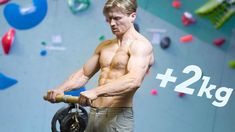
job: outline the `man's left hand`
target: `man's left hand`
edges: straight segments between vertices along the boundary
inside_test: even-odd
[[[90,90],[82,92],[81,91],[80,96],[78,102],[81,106],[91,106],[92,105],[92,101],[96,99],[97,97],[96,93],[94,91]]]

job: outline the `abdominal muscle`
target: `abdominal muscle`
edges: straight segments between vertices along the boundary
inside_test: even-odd
[[[131,91],[133,92],[126,93],[121,95],[109,96],[104,97],[106,96],[99,97],[95,100],[92,102],[92,106],[95,107],[132,107],[132,102],[133,96],[135,92],[136,91]],[[105,85],[106,84],[126,74],[125,73],[125,72],[120,69],[118,71],[117,69],[111,70],[107,69],[109,68],[105,68],[101,70],[101,75],[99,79],[99,86]]]

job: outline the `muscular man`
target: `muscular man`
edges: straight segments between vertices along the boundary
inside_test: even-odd
[[[55,101],[55,96],[59,94],[63,95],[65,91],[70,91],[84,86],[93,75],[100,70],[100,74],[98,86],[86,91],[80,93],[80,97],[78,101],[79,104],[85,106],[91,106],[88,125],[86,131],[87,132],[129,132],[133,131],[133,113],[132,109],[133,101],[133,96],[137,89],[140,87],[146,73],[154,62],[153,51],[151,43],[143,36],[136,31],[134,27],[134,21],[136,17],[136,11],[137,5],[135,0],[107,0],[103,10],[104,15],[112,31],[116,38],[102,42],[96,49],[92,57],[86,62],[82,68],[73,74],[62,85],[55,89],[49,90],[47,95],[50,99],[51,103]]]

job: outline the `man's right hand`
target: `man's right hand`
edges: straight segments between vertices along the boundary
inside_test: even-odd
[[[55,97],[58,95],[64,95],[64,91],[59,89],[51,89],[53,90],[48,90],[47,93],[47,97],[49,100],[48,101],[52,102],[50,103],[55,103],[56,102]]]

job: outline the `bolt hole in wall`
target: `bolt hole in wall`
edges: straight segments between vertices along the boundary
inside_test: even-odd
[[[235,33],[234,0],[199,0],[195,1],[183,0],[138,0],[139,6],[135,26],[152,44],[154,51],[155,63],[147,73],[143,83],[136,93],[134,100],[134,132],[235,132],[235,98],[234,94],[235,82]],[[95,48],[100,42],[114,37],[108,26],[102,13],[103,6],[106,0],[27,0],[23,1],[13,0],[0,0],[0,31],[2,51],[0,53],[0,97],[2,106],[0,110],[0,132],[50,132],[51,128],[64,130],[73,127],[73,130],[84,130],[87,124],[87,113],[90,108],[84,108],[71,104],[51,104],[41,99],[48,89],[55,88],[65,80],[72,73],[82,66],[93,53]],[[80,90],[85,91],[97,86],[98,74]],[[65,102],[75,99],[67,95],[78,96],[81,91],[74,91],[59,99]],[[57,124],[53,126],[52,122]]]

